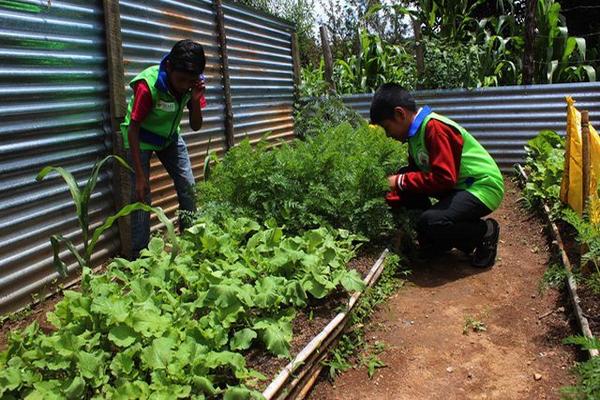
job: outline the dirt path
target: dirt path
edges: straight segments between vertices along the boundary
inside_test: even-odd
[[[508,181],[506,197],[502,207],[493,215],[501,224],[501,242],[496,266],[488,270],[475,270],[458,253],[426,265],[413,266],[412,284],[397,293],[373,316],[367,336],[368,342],[383,341],[387,347],[379,357],[387,366],[376,371],[374,378],[369,380],[365,366],[350,370],[340,376],[331,384],[322,378],[310,395],[310,399],[395,399],[426,400],[445,399],[558,399],[560,387],[573,383],[574,379],[569,370],[577,357],[573,350],[561,345],[561,340],[573,332],[568,316],[558,308],[567,304],[560,294],[552,290],[541,296],[537,290],[549,256],[541,224],[521,210],[516,202],[521,193]],[[484,323],[487,331],[462,333],[468,316]],[[540,315],[559,309],[555,313],[541,319]]]

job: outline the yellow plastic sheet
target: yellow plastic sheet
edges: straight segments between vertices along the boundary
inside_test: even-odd
[[[581,114],[574,106],[575,101],[571,97],[567,97],[567,133],[566,144],[565,165],[563,177],[561,184],[561,190],[560,197],[563,202],[570,205],[573,209],[581,215],[584,208],[584,204],[582,200],[582,147]],[[600,223],[600,202],[597,191],[597,177],[600,177],[600,136],[590,123],[589,127],[590,131],[590,157],[591,161],[590,176],[590,218],[592,223]]]

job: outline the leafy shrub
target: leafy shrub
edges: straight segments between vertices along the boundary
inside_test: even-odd
[[[295,115],[295,125],[298,136],[305,137],[314,135],[326,129],[330,129],[343,123],[348,123],[354,128],[358,128],[364,124],[365,120],[355,111],[346,106],[340,97],[332,94],[313,98],[305,101],[301,108]]]
[[[386,176],[397,170],[406,159],[406,149],[400,143],[386,137],[382,129],[375,130],[364,124],[357,128],[345,123],[335,127],[325,127],[319,133],[272,150],[267,149],[265,142],[253,149],[248,140],[230,150],[221,162],[215,166],[210,179],[199,185],[199,209],[219,214],[219,209],[228,209],[239,215],[245,215],[262,221],[273,218],[292,232],[301,232],[306,229],[322,226],[341,228],[373,238],[377,238],[390,232],[394,224],[384,197],[387,187]]]
[[[420,82],[423,89],[451,88],[471,88],[480,86],[478,78],[478,72],[480,68],[479,56],[479,49],[476,44],[472,42],[465,44],[447,40],[441,40],[433,38],[428,38],[424,43],[425,70]]]

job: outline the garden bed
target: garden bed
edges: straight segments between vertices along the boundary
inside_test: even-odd
[[[257,383],[255,389],[264,391],[270,381],[279,378],[275,392],[278,396],[271,395],[266,398],[286,398],[286,394],[303,389],[315,368],[320,366],[329,349],[343,332],[350,310],[364,291],[357,292],[350,296],[344,291],[339,289],[322,299],[310,299],[306,308],[299,310],[292,322],[293,338],[290,344],[290,354],[296,355],[296,359],[288,364],[288,358],[276,357],[261,344],[253,346],[243,354],[248,368],[256,371],[265,376],[265,380]],[[62,300],[62,295],[57,295],[52,298],[31,308],[25,316],[23,313],[14,315],[13,319],[4,324],[0,333],[0,345],[6,348],[6,338],[11,331],[23,329],[32,323],[38,323],[43,332],[50,333],[56,330],[46,317],[46,313],[53,311],[56,303]],[[366,289],[375,283],[384,266],[384,260],[388,250],[373,246],[359,251],[358,255],[347,264],[348,269],[356,270],[364,280]],[[300,375],[305,379],[297,379]],[[282,374],[286,376],[282,379]]]

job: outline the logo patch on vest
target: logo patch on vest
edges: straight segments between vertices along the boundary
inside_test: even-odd
[[[164,100],[159,100],[157,104],[157,109],[167,112],[175,112],[176,110],[176,103],[172,102],[162,101]]]
[[[429,157],[427,153],[423,152],[419,152],[417,157],[418,159],[419,164],[423,166],[429,166]]]

